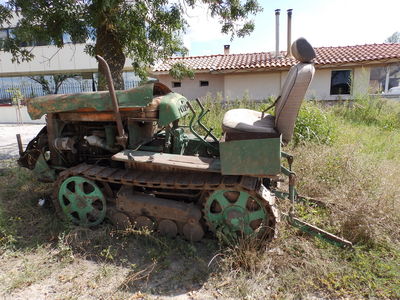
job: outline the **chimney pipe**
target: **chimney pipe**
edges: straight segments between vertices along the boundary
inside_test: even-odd
[[[292,9],[288,9],[287,12],[287,32],[287,57],[292,57],[291,46],[291,32],[292,14]]]
[[[229,55],[230,53],[230,45],[224,45],[224,55]]]
[[[276,42],[275,57],[279,57],[279,26],[279,21],[280,9],[276,9],[275,11],[276,21]]]

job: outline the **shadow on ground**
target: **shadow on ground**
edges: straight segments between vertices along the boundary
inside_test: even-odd
[[[12,251],[16,253],[31,253],[40,248],[45,248],[47,253],[54,253],[55,260],[64,261],[65,257],[74,258],[68,262],[72,265],[77,259],[92,262],[97,266],[112,265],[116,267],[113,272],[120,272],[120,281],[112,283],[112,294],[129,295],[140,292],[155,296],[175,296],[199,290],[208,279],[213,270],[207,265],[218,250],[218,245],[216,241],[211,239],[204,239],[198,243],[190,243],[182,239],[168,239],[149,232],[131,230],[119,231],[109,224],[104,224],[92,229],[78,227],[67,224],[56,217],[54,210],[49,202],[52,185],[37,182],[29,171],[17,167],[12,163],[7,167],[1,169],[0,176],[0,254]],[[38,199],[47,199],[44,207],[38,204]],[[112,273],[107,278],[115,277]],[[42,260],[49,261],[48,256]],[[102,275],[105,281],[107,276]]]

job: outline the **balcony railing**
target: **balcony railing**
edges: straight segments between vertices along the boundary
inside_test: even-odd
[[[0,104],[11,104],[11,100],[13,95],[12,89],[17,89],[21,92],[25,99],[41,96],[49,94],[54,94],[55,88],[54,86],[50,86],[51,93],[46,93],[41,85],[37,84],[15,84],[11,85],[6,85],[0,86]],[[56,94],[69,94],[85,92],[90,92],[94,91],[98,88],[92,84],[89,80],[77,83],[63,83],[58,90]],[[129,89],[135,87],[139,85],[139,81],[125,81],[125,89]]]

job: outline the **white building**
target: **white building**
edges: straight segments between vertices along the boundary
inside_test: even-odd
[[[155,66],[152,75],[175,91],[182,94],[191,99],[203,97],[210,93],[212,97],[216,97],[218,93],[225,99],[238,99],[246,95],[252,100],[262,100],[271,96],[276,97],[279,93],[288,71],[297,62],[294,58],[286,56],[286,52],[281,52],[279,58],[273,53],[268,52],[237,54],[229,54],[229,47],[225,47],[225,53],[216,55],[172,58]],[[400,44],[372,44],[365,45],[338,47],[327,47],[315,48],[317,56],[314,60],[316,72],[306,97],[310,99],[327,100],[350,99],[360,94],[375,94],[385,92],[392,87],[400,85]],[[178,62],[183,63],[195,71],[195,79],[174,80],[168,73],[172,65]]]
[[[41,43],[35,43],[31,45],[23,45],[34,55],[34,59],[28,62],[25,61],[20,63],[13,62],[11,53],[0,51],[0,123],[11,123],[16,121],[15,109],[10,107],[12,94],[12,89],[18,89],[27,98],[44,95],[45,92],[40,84],[30,78],[34,76],[42,75],[52,83],[52,75],[69,74],[75,76],[64,81],[57,93],[72,93],[93,91],[97,90],[97,78],[98,64],[94,57],[90,56],[84,52],[86,44],[72,44],[69,36],[65,35],[63,37],[65,43],[63,48],[58,48],[53,45],[49,45]],[[132,71],[132,61],[127,59],[124,67],[124,71],[123,75],[126,89],[138,85],[139,80]],[[11,23],[10,27],[0,29],[0,43],[5,39],[13,37],[13,27],[17,23],[15,18]],[[22,118],[24,122],[32,122],[29,117],[26,111],[26,107],[22,106]]]

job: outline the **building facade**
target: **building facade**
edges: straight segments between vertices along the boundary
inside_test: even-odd
[[[155,66],[153,70],[153,75],[173,90],[186,96],[191,99],[204,97],[208,95],[212,97],[221,97],[227,101],[247,97],[254,100],[263,100],[269,97],[277,97],[290,67],[297,63],[294,58],[286,56],[286,52],[281,52],[279,58],[272,53],[262,53],[230,54],[177,58],[172,58]],[[391,87],[400,86],[400,44],[373,44],[369,45],[338,47],[323,47],[315,49],[317,56],[314,60],[316,71],[314,78],[307,93],[306,99],[327,100],[351,99],[359,95],[388,93]],[[194,79],[175,80],[168,73],[171,66],[177,62],[182,62],[195,71]]]

